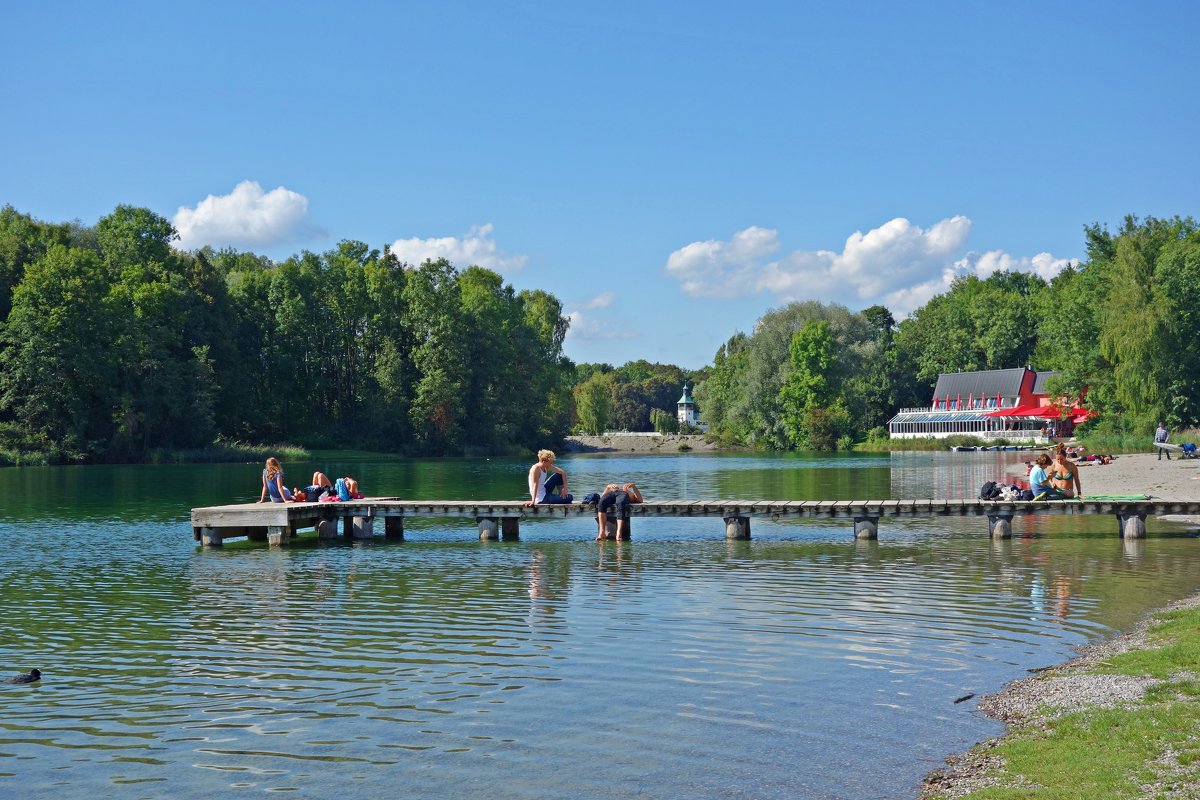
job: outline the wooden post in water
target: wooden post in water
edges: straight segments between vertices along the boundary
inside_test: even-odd
[[[337,522],[336,518],[322,518],[316,523],[315,527],[319,540],[325,540],[336,539],[338,535]]]
[[[519,518],[515,517],[503,517],[501,520],[501,531],[503,540],[508,541],[514,541],[519,540]]]
[[[479,529],[479,536],[480,540],[494,541],[499,539],[498,527],[496,518],[477,517],[477,521]]]
[[[878,517],[865,517],[854,517],[854,531],[856,539],[874,540],[878,539]]]
[[[395,516],[388,516],[384,518],[385,520],[385,537],[390,540],[395,540],[404,541],[404,534],[403,517]]]
[[[741,540],[747,540],[751,538],[751,532],[750,517],[734,516],[736,517],[725,517],[724,520],[726,528],[725,533],[726,539]]]
[[[350,522],[351,537],[355,540],[372,540],[374,535],[373,526],[374,515],[367,515],[365,516],[356,516],[348,518]]]
[[[1010,539],[1012,535],[1012,523],[1013,515],[1009,514],[1003,515],[988,515],[989,531],[992,539]]]
[[[1117,513],[1119,523],[1121,536],[1127,539],[1138,539],[1145,538],[1145,524],[1146,512],[1133,512],[1131,513]]]
[[[267,526],[267,538],[269,545],[276,546],[282,546],[288,544],[290,537],[290,530],[289,526]]]

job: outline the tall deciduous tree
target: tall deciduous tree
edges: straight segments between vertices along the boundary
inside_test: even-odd
[[[603,433],[608,427],[612,392],[612,380],[607,374],[595,373],[585,382],[576,386],[574,392],[576,412],[580,428],[586,433],[596,435]]]
[[[13,296],[12,309],[3,331],[3,370],[0,374],[0,407],[44,445],[61,448],[76,458],[103,449],[112,437],[115,396],[113,388],[114,363],[109,356],[118,317],[107,296],[108,280],[94,252],[55,244],[40,258],[27,266]]]

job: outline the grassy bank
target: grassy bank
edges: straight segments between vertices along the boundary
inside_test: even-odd
[[[1048,671],[1024,688],[1037,693],[1039,686],[1045,687],[1041,709],[1009,719],[1010,733],[1001,739],[978,747],[963,760],[972,766],[969,776],[948,780],[934,779],[928,784],[922,798],[964,797],[994,800],[1035,797],[1098,800],[1105,798],[1200,798],[1200,635],[1200,608],[1193,602],[1187,607],[1158,614],[1134,649],[1097,658],[1083,665]],[[1089,675],[1096,685],[1137,686],[1133,699],[1109,708],[1102,695],[1098,703],[1065,713],[1048,699],[1052,682],[1065,678],[1087,682]]]
[[[262,461],[273,455],[285,461],[307,459],[311,453],[303,447],[287,444],[250,444],[234,441],[220,440],[206,447],[185,449],[155,449],[146,454],[144,458],[136,459],[135,463],[164,464],[207,463],[241,463],[253,461]],[[56,448],[46,448],[0,447],[0,466],[47,466],[67,464],[99,463],[91,459],[85,459],[79,454]],[[129,463],[128,459],[120,463]]]
[[[854,445],[853,450],[863,452],[918,451],[945,451],[951,447],[972,447],[1010,445],[1015,443],[1007,440],[990,440],[968,435],[953,435],[945,438],[912,438],[898,439],[872,438],[865,442]]]

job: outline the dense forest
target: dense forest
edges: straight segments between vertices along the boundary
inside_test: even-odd
[[[170,246],[177,234],[167,220],[145,209],[122,206],[93,226],[42,223],[9,207],[0,209],[0,450],[38,453],[51,462],[141,460],[153,451],[201,447],[217,440],[290,441],[313,447],[360,447],[416,453],[510,452],[560,437],[569,429],[574,366],[561,353],[568,322],[556,297],[540,291],[515,293],[497,273],[474,266],[460,271],[444,260],[412,266],[359,242],[345,241],[321,255],[306,251],[277,265],[254,254],[205,249],[187,254]]]
[[[712,364],[697,372],[650,362],[575,365],[562,354],[568,323],[559,300],[543,291],[515,291],[495,272],[475,266],[459,269],[442,259],[412,266],[360,242],[344,241],[326,253],[303,252],[280,263],[235,250],[182,252],[171,246],[177,234],[167,220],[145,209],[122,206],[93,226],[43,223],[10,207],[0,208],[0,454],[37,453],[50,462],[142,460],[155,451],[203,447],[216,441],[292,442],[311,447],[357,447],[417,454],[503,453],[528,450],[575,432],[675,430],[675,407],[684,383],[689,381],[713,436],[728,442],[771,449],[834,449],[886,434],[882,427],[899,407],[925,405],[939,373],[1025,366],[1060,372],[1050,390],[1074,396],[1083,389],[1102,426],[1147,431],[1158,418],[1177,428],[1200,423],[1200,227],[1193,219],[1127,219],[1115,234],[1096,224],[1085,229],[1087,259],[1046,281],[1032,274],[1009,272],[963,277],[900,323],[883,305],[859,311],[811,300],[773,310],[720,347]]]
[[[762,316],[751,335],[737,333],[720,348],[706,378],[697,386],[696,401],[716,435],[731,441],[775,449],[830,449],[887,433],[880,428],[899,407],[927,405],[938,373],[1028,366],[1061,374],[1049,384],[1052,394],[1076,397],[1086,388],[1086,404],[1100,414],[1091,425],[1132,432],[1149,432],[1159,418],[1174,428],[1195,426],[1200,420],[1200,227],[1193,219],[1127,219],[1115,234],[1096,224],[1085,229],[1087,259],[1047,281],[1029,273],[1000,272],[983,279],[965,275],[898,325],[889,310],[878,305],[859,312],[814,301],[795,303]]]

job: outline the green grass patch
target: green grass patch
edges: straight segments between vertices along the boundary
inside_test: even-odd
[[[219,440],[203,448],[177,449],[158,449],[150,451],[146,459],[146,463],[157,464],[226,463],[263,461],[271,455],[285,461],[303,460],[309,458],[309,451],[302,447],[285,443],[271,444],[252,444],[229,440]]]
[[[1014,730],[999,745],[988,752],[1004,760],[1004,768],[992,773],[1002,784],[970,793],[964,797],[994,800],[1017,798],[1053,798],[1089,800],[1155,797],[1194,797],[1195,769],[1200,762],[1200,683],[1193,675],[1200,670],[1200,607],[1156,614],[1147,647],[1114,656],[1089,671],[1094,673],[1145,676],[1165,679],[1184,674],[1150,689],[1139,703],[1128,709],[1093,709],[1063,716],[1044,725],[1036,724]],[[1159,760],[1167,753],[1174,753],[1174,765],[1165,768]],[[1147,792],[1143,785],[1162,785],[1163,790]],[[1169,794],[1171,787],[1184,789],[1191,794]]]

